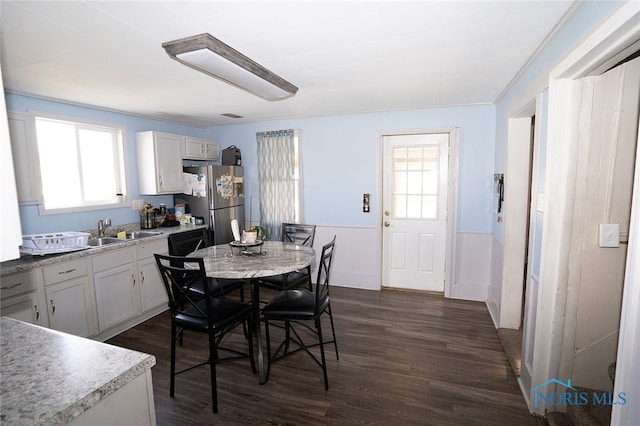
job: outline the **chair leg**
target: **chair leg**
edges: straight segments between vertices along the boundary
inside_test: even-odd
[[[288,353],[290,338],[290,330],[291,324],[290,326],[290,321],[285,321],[285,339],[284,354],[286,354]]]
[[[333,339],[336,355],[336,359],[340,360],[339,359],[339,357],[337,345],[337,341],[335,331],[334,324],[331,307],[329,303],[329,305],[327,309],[329,315],[332,331]]]
[[[210,370],[211,382],[212,404],[212,409],[214,413],[218,413],[217,394],[216,364],[218,359],[217,349],[216,346],[215,337],[210,331],[209,338],[209,348],[210,354],[209,358]]]
[[[248,343],[250,363],[251,368],[254,375],[257,371],[255,364],[254,356],[253,343],[253,325],[252,327],[253,321],[252,316],[250,316],[248,320],[249,321],[248,330]],[[245,327],[245,321],[243,321],[243,327]]]
[[[328,378],[327,371],[325,354],[324,347],[323,337],[322,333],[321,318],[322,317],[318,316],[315,321],[316,322],[316,326],[321,354],[322,367],[323,373],[324,378],[325,390],[328,390]]]
[[[176,331],[176,327],[173,323],[171,326],[171,344],[170,367],[170,397],[174,397],[175,383],[175,374],[176,352],[176,338],[177,340]]]
[[[265,382],[268,381],[270,372],[272,359],[271,354],[270,334],[269,331],[269,321],[265,318],[264,323],[265,321],[265,332],[267,351],[267,369],[265,377]]]

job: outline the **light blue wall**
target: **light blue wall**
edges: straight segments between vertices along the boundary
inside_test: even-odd
[[[151,130],[190,136],[203,137],[203,129],[142,118],[136,116],[56,102],[30,97],[6,93],[7,110],[17,112],[37,111],[105,122],[126,126],[125,140],[127,148],[126,152],[129,170],[130,190],[133,199],[143,199],[150,202],[155,206],[165,202],[169,206],[173,206],[173,196],[140,196],[138,190],[138,182],[136,165],[135,132]],[[105,218],[111,218],[114,225],[133,223],[139,220],[138,212],[128,208],[111,209],[77,213],[57,214],[40,216],[37,205],[24,205],[19,208],[23,234],[63,231],[82,231],[96,228],[97,220]]]
[[[591,34],[593,29],[602,23],[627,1],[614,1],[588,0],[583,2],[571,17],[558,31],[553,38],[509,89],[496,105],[496,122],[495,173],[504,173],[506,168],[507,134],[509,114],[514,105],[528,88],[540,79],[546,77],[554,66],[573,48]],[[503,224],[492,219],[492,232],[498,241],[503,241]]]
[[[256,132],[292,128],[300,130],[304,193],[304,221],[327,226],[376,227],[382,221],[379,215],[380,201],[380,135],[393,132],[418,131],[456,127],[460,129],[460,159],[458,213],[458,232],[491,233],[491,217],[495,128],[495,110],[493,105],[481,106],[432,109],[324,117],[211,127],[207,129],[207,137],[218,141],[223,148],[233,144],[241,149],[245,173],[245,193],[252,201],[252,220],[259,220],[256,147]],[[371,193],[371,213],[362,213],[362,193]]]
[[[213,127],[206,130],[118,113],[7,93],[7,109],[15,112],[39,111],[118,124],[126,126],[126,134],[130,187],[133,199],[142,198],[156,205],[162,202],[172,206],[172,196],[142,196],[138,195],[135,144],[135,132],[150,130],[216,139],[223,148],[233,144],[242,149],[245,168],[247,202],[252,201],[252,216],[255,221],[259,217],[256,160],[255,132],[284,128],[295,128],[301,131],[304,195],[304,220],[321,225],[367,227],[378,226],[380,154],[379,136],[384,133],[436,129],[455,127],[460,129],[460,171],[459,175],[458,228],[460,232],[491,232],[491,196],[494,150],[495,110],[493,106],[478,106],[339,116]],[[20,208],[23,234],[70,230],[85,230],[94,228],[98,219],[110,217],[115,225],[138,221],[137,213],[129,208],[40,216],[36,205],[27,205]],[[371,213],[362,213],[362,195],[365,191],[371,194]]]

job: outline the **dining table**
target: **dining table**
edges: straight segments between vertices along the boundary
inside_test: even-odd
[[[277,241],[260,241],[252,244],[244,244],[240,242],[234,242],[206,247],[192,252],[188,257],[199,257],[203,258],[206,273],[208,277],[219,279],[245,279],[251,290],[251,301],[253,309],[254,330],[256,338],[258,371],[260,384],[264,384],[266,380],[261,334],[260,293],[259,278],[280,275],[303,269],[311,265],[315,258],[315,252],[312,247]]]

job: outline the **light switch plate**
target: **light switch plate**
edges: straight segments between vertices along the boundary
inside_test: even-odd
[[[620,237],[620,229],[619,224],[599,224],[599,247],[619,247]]]

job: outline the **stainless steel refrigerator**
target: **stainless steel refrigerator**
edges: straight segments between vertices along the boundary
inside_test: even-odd
[[[214,244],[224,244],[234,240],[231,228],[231,221],[236,218],[242,233],[245,218],[244,209],[243,168],[239,166],[215,166],[192,166],[184,167],[183,171],[192,179],[192,195],[182,194],[175,197],[183,199],[188,203],[188,207],[192,215],[196,217],[203,217],[210,230],[210,241]]]

